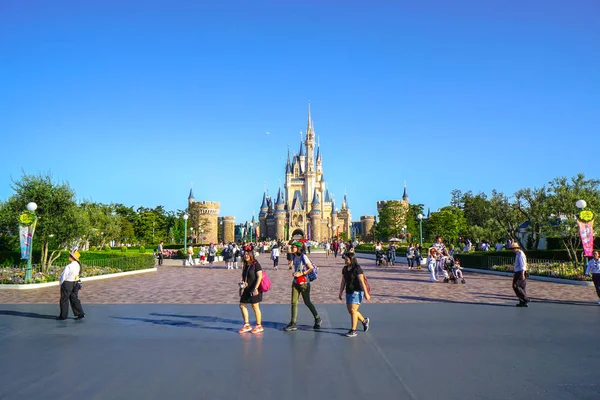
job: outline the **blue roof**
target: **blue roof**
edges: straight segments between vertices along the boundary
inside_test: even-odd
[[[296,209],[298,206],[298,208],[303,210],[304,208],[302,196],[300,190],[296,190],[294,194],[294,196],[292,204],[292,210]]]

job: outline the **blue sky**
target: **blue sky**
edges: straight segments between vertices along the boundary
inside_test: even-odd
[[[283,180],[287,146],[298,151],[301,130],[305,131],[308,100],[320,139],[326,180],[339,200],[346,189],[353,217],[376,213],[376,200],[400,198],[404,179],[412,201],[436,209],[449,203],[451,189],[491,192],[493,188],[509,193],[523,187],[542,185],[554,177],[582,173],[600,179],[600,167],[596,159],[600,122],[600,6],[597,1],[422,1],[335,1],[207,2],[185,1],[5,1],[0,2],[0,200],[11,196],[10,181],[25,173],[51,172],[57,181],[68,181],[80,199],[152,207],[160,204],[172,210],[185,208],[191,181],[196,198],[221,202],[221,215],[235,215],[238,221],[249,219],[260,206],[264,182],[272,195]]]

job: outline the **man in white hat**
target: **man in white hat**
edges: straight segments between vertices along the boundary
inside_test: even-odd
[[[526,293],[526,280],[527,260],[525,255],[523,251],[522,251],[518,242],[514,242],[510,247],[515,253],[514,273],[513,280],[513,289],[515,293],[519,299],[519,303],[515,306],[520,307],[528,307],[529,299]]]
[[[79,261],[80,255],[79,251],[72,251],[69,255],[69,259],[70,263],[64,268],[60,278],[60,291],[61,295],[60,300],[60,316],[56,319],[63,320],[67,320],[69,309],[69,302],[76,318],[77,319],[83,319],[85,315],[78,297],[79,285],[79,277],[81,270],[81,265]]]

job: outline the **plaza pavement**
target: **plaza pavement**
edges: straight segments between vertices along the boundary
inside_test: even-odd
[[[297,332],[288,333],[281,331],[289,319],[289,270],[269,271],[274,290],[266,294],[263,306],[263,334],[237,334],[241,324],[236,287],[241,270],[214,269],[182,267],[180,262],[168,262],[155,273],[85,283],[81,296],[88,316],[82,320],[56,321],[58,288],[0,292],[2,304],[0,308],[0,399],[228,399],[251,398],[266,400],[294,399],[463,400],[467,399],[568,400],[600,398],[597,370],[600,351],[595,345],[600,314],[592,288],[530,281],[528,287],[535,301],[530,308],[516,308],[510,278],[478,274],[466,274],[467,285],[428,283],[426,271],[407,271],[405,265],[377,269],[370,260],[361,260],[373,288],[373,304],[364,304],[360,310],[373,321],[370,331],[351,339],[344,336],[350,320],[343,304],[337,300],[342,260],[313,255],[320,268],[319,279],[314,282],[313,297],[324,325],[320,331],[312,330],[312,315],[300,304]],[[267,256],[259,256],[263,266],[269,265]]]
[[[234,304],[239,302],[237,286],[242,270],[227,270],[222,262],[216,263],[212,271],[205,266],[184,267],[181,260],[166,260],[156,272],[117,278],[85,282],[80,294],[83,304]],[[374,260],[360,258],[359,262],[363,267],[372,289],[372,304],[387,303],[451,302],[456,303],[492,304],[515,303],[516,298],[512,290],[512,282],[510,277],[465,272],[466,284],[429,283],[427,269],[408,270],[406,264],[398,264],[393,267],[375,267]],[[593,304],[597,299],[593,287],[562,284],[528,280],[527,289],[534,302],[567,302],[575,304]],[[311,297],[314,302],[320,304],[337,304],[343,259],[331,257],[327,258],[323,253],[312,253],[311,257],[319,267],[319,278],[312,284]],[[259,261],[266,270],[273,284],[271,291],[264,295],[264,304],[289,304],[291,276],[283,259],[278,271],[271,271],[272,264],[267,254],[260,254]],[[58,302],[59,292],[57,286],[41,289],[19,290],[0,290],[0,304],[45,303],[52,304]]]

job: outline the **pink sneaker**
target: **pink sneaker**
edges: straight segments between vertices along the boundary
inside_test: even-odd
[[[251,332],[253,330],[250,324],[244,324],[242,328],[237,331],[240,333],[244,333]]]
[[[263,327],[261,326],[263,325],[257,325],[253,330],[252,328],[251,333],[259,333],[264,331]]]

